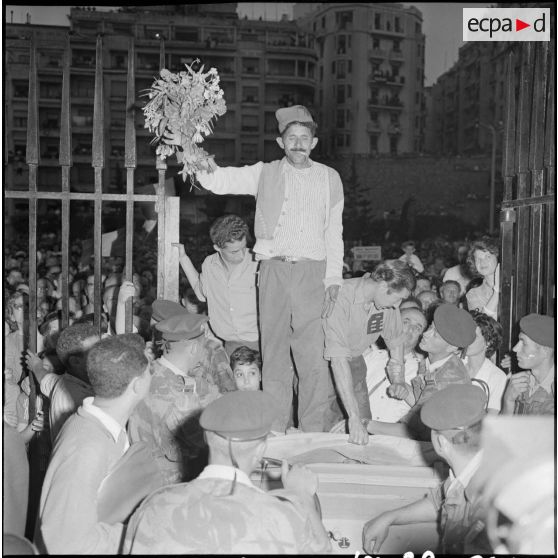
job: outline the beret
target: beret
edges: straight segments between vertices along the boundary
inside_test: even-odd
[[[162,333],[163,339],[170,341],[178,341],[192,339],[199,337],[203,333],[201,328],[202,324],[208,321],[208,317],[205,315],[185,313],[172,316],[155,324],[155,328]]]
[[[169,300],[162,299],[158,299],[152,302],[152,318],[157,321],[163,320],[175,315],[188,313],[184,307],[177,303]]]
[[[424,425],[435,430],[466,428],[478,422],[486,415],[487,396],[481,387],[470,384],[453,384],[433,394],[421,408],[420,417]]]
[[[545,315],[536,314],[532,313],[521,318],[519,325],[522,332],[536,343],[543,346],[550,347],[554,349],[555,345],[555,322],[554,317]]]
[[[433,320],[437,331],[442,338],[449,344],[459,348],[463,348],[467,347],[475,340],[476,325],[471,315],[465,310],[459,308],[453,304],[443,303],[435,310]]]
[[[294,122],[314,122],[314,121],[308,109],[301,105],[294,105],[296,106],[287,107],[278,109],[275,114],[278,122],[279,133],[282,133],[287,127],[289,123]]]
[[[262,437],[269,433],[272,423],[279,415],[278,407],[272,396],[262,391],[233,391],[225,394],[218,399],[210,403],[203,411],[200,417],[200,424],[204,430],[212,431],[226,438],[246,440]]]

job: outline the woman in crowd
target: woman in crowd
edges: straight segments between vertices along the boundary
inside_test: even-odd
[[[470,310],[478,310],[497,320],[498,305],[499,297],[499,265],[498,261],[499,253],[499,248],[495,240],[486,236],[477,241],[473,242],[469,252],[469,263],[473,271],[478,275],[482,276],[483,280],[480,286],[473,288],[467,292],[466,297],[467,308]]]
[[[476,324],[476,337],[474,341],[467,349],[465,363],[471,378],[485,383],[488,387],[488,411],[497,414],[501,411],[502,398],[507,382],[506,374],[493,363],[490,359],[500,347],[502,342],[502,326],[491,317],[473,309],[470,313]]]

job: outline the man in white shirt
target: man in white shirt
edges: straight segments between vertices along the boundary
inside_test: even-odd
[[[217,337],[222,340],[229,356],[239,347],[246,346],[259,352],[259,341],[257,308],[256,275],[258,264],[247,247],[248,225],[237,215],[226,215],[217,219],[210,228],[210,236],[216,253],[209,255],[202,264],[202,272],[198,273],[186,252],[184,245],[180,243],[172,243],[178,248],[180,264],[197,298],[201,301],[207,301],[210,326]]]
[[[94,395],[85,399],[79,410],[67,420],[56,441],[46,474],[42,490],[36,537],[35,541],[42,553],[57,554],[118,554],[124,530],[124,523],[106,523],[100,515],[99,505],[102,486],[130,446],[125,429],[126,422],[136,405],[147,395],[151,381],[150,363],[143,353],[115,336],[100,341],[87,354],[87,369]]]
[[[285,431],[291,415],[294,376],[291,364],[291,351],[298,377],[298,426],[305,431],[328,431],[335,420],[329,411],[335,398],[335,393],[327,362],[323,358],[324,336],[321,319],[330,313],[335,303],[342,280],[344,246],[342,236],[343,189],[339,174],[332,168],[311,160],[310,155],[317,143],[316,125],[309,111],[301,105],[276,110],[280,136],[276,142],[286,152],[283,160],[240,167],[217,167],[212,161],[207,167],[214,172],[199,172],[197,177],[203,187],[217,194],[249,194],[256,197],[255,232],[256,241],[254,249],[257,259],[261,260],[259,272],[259,315],[263,368],[262,372],[263,390],[273,395],[281,409],[272,430]]]
[[[485,393],[475,385],[451,385],[431,396],[421,409],[421,421],[431,429],[431,438],[434,449],[439,456],[446,460],[451,469],[450,475],[439,492],[405,506],[385,512],[366,523],[363,530],[363,548],[368,553],[378,553],[387,536],[391,525],[404,525],[414,523],[440,521],[442,553],[451,554],[482,554],[491,550],[486,533],[486,511],[483,507],[479,495],[468,489],[472,479],[481,464],[482,453],[480,449],[482,420],[486,412],[487,399]]]
[[[372,420],[394,423],[404,416],[411,408],[407,402],[390,397],[387,392],[390,382],[386,370],[389,359],[389,355],[387,350],[375,348],[363,355],[367,366],[366,380],[372,416]],[[419,368],[419,363],[424,360],[423,356],[415,351],[421,336],[427,325],[427,321],[422,311],[416,308],[407,308],[400,311],[404,334],[404,364],[405,382],[410,384],[412,378],[416,376]]]

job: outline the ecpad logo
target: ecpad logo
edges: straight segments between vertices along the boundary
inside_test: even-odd
[[[550,8],[463,8],[463,41],[550,41]]]

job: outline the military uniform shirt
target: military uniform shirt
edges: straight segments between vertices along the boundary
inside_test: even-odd
[[[363,277],[345,280],[339,291],[338,298],[330,315],[324,322],[325,338],[325,358],[330,359],[335,357],[351,359],[362,355],[365,350],[381,336],[387,344],[395,346],[403,342],[404,335],[401,317],[399,309],[388,308],[379,310],[370,302],[365,299],[364,287],[371,274],[365,274]]]
[[[243,472],[232,467],[209,465],[194,481],[164,488],[155,492],[143,502],[129,522],[123,552],[134,554],[287,554],[320,553],[330,551],[330,541],[324,529],[316,531],[304,508],[297,500],[296,494],[286,490],[278,490],[267,493],[254,486]],[[230,492],[235,471],[237,477],[233,494]],[[282,495],[281,500],[272,494]]]

